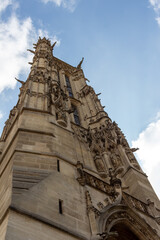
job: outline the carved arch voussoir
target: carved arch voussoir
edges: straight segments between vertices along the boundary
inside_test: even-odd
[[[98,225],[99,231],[100,233],[113,231],[112,230],[112,227],[120,223],[124,224],[126,226],[141,240],[159,240],[159,238],[155,230],[150,227],[151,226],[147,224],[145,220],[140,217],[135,211],[124,205],[119,205],[117,206],[111,206],[111,208],[101,214],[98,221]]]

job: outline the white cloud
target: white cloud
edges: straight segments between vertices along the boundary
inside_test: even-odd
[[[5,87],[14,88],[16,84],[14,77],[18,76],[20,72],[26,71],[28,69],[27,64],[27,63],[29,59],[29,54],[26,50],[31,40],[30,36],[33,29],[33,27],[31,19],[29,18],[26,19],[21,21],[13,14],[8,20],[7,22],[0,21],[0,53],[1,51],[0,58],[0,93]]]
[[[0,119],[3,118],[4,114],[0,111]]]
[[[11,15],[8,19],[4,21],[0,17],[0,93],[6,88],[14,88],[16,84],[15,76],[17,79],[20,73],[28,73],[29,69],[28,61],[31,61],[32,56],[31,53],[27,52],[27,48],[32,48],[32,44],[37,41],[39,35],[43,37],[45,36],[48,37],[48,32],[44,30],[36,30],[33,25],[31,18],[29,17],[25,19],[21,20],[16,16],[15,10],[17,6],[17,2],[15,1],[3,0],[1,9],[5,10],[9,4],[12,4],[12,11]],[[58,44],[61,42],[55,38],[57,37],[50,37],[53,41],[57,40]]]
[[[140,161],[142,166],[142,168],[146,173],[148,176],[150,181],[158,195],[160,198],[160,173],[159,175],[160,167],[160,111],[157,115],[156,119],[152,123],[148,125],[146,129],[140,133],[138,139],[132,142],[132,147],[139,147],[139,151],[137,151],[137,157]]]
[[[159,26],[160,26],[160,16],[156,18],[156,20]]]
[[[159,26],[160,26],[160,0],[149,0],[150,5],[152,6],[156,14],[156,18],[155,18]]]
[[[0,0],[0,13],[5,10],[8,6],[12,4],[12,0]]]
[[[149,0],[149,1],[151,5],[152,7],[153,5],[154,10],[157,11],[160,9],[160,0]]]
[[[69,11],[73,12],[74,11],[76,6],[77,0],[41,0],[42,2],[46,4],[46,3],[51,2],[53,2],[56,6],[60,7],[61,6],[68,9]]]

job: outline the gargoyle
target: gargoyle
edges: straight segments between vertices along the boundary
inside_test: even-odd
[[[23,86],[25,83],[25,82],[20,80],[16,78],[15,77],[16,81],[17,81],[21,83]]]

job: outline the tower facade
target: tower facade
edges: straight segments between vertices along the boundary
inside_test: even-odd
[[[4,193],[8,183],[7,204],[5,208],[8,214],[8,207],[10,203],[7,232],[3,239],[10,240],[60,240],[64,239],[71,240],[89,239],[122,240],[158,240],[160,236],[160,203],[144,172],[139,165],[133,153],[136,149],[131,149],[121,130],[116,123],[111,120],[101,104],[99,99],[93,88],[88,85],[81,66],[83,59],[76,68],[53,56],[52,52],[55,44],[51,45],[49,40],[40,38],[34,46],[34,51],[30,50],[34,55],[30,73],[26,82],[20,81],[22,85],[20,89],[19,99],[16,106],[12,109],[1,136],[1,162],[8,164],[8,171],[5,167],[6,175],[10,176],[8,180],[5,176],[6,182],[2,181]],[[11,168],[13,164],[12,193],[12,200],[9,195],[11,187]]]

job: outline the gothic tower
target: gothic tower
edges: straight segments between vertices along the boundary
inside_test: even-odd
[[[2,172],[0,176],[2,178],[0,192],[4,202],[0,208],[2,239],[11,240],[81,240],[97,239],[112,240],[160,240],[160,203],[144,172],[139,165],[133,153],[136,149],[130,148],[126,139],[118,125],[110,119],[102,106],[98,97],[93,88],[88,85],[81,66],[83,59],[76,68],[53,56],[52,52],[55,44],[51,45],[49,40],[40,38],[34,46],[34,51],[30,50],[34,55],[30,73],[26,82],[20,81],[22,85],[20,89],[19,99],[16,106],[12,109],[3,131],[0,141],[0,168]],[[6,237],[5,232],[8,214],[9,216]],[[12,173],[12,199],[10,198],[11,186]],[[11,170],[13,164],[13,173]]]

